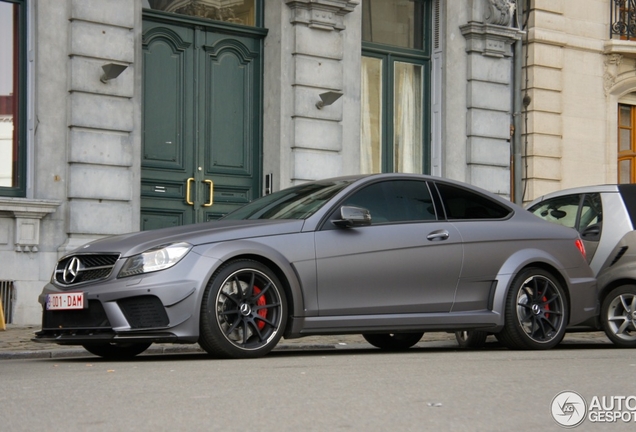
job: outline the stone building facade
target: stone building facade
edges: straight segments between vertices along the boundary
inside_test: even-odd
[[[12,21],[11,31],[0,34],[3,45],[10,46],[13,69],[0,69],[0,83],[10,78],[9,91],[0,86],[0,96],[12,106],[0,112],[14,127],[5,140],[15,162],[9,169],[7,184],[0,185],[0,286],[8,319],[15,324],[38,324],[41,312],[37,297],[60,256],[94,239],[144,229],[210,220],[260,195],[312,179],[374,171],[406,171],[428,173],[465,181],[514,199],[511,165],[515,97],[514,47],[524,36],[529,44],[529,57],[546,65],[526,64],[531,76],[529,112],[529,193],[597,179],[574,173],[569,139],[562,133],[576,116],[562,117],[572,83],[565,83],[566,58],[596,46],[598,59],[615,59],[624,53],[616,46],[608,58],[604,43],[587,36],[571,51],[562,28],[552,21],[567,16],[567,1],[533,1],[530,13],[555,41],[532,30],[524,35],[514,17],[515,1],[501,0],[0,0],[0,19]],[[604,100],[623,97],[629,61],[597,62],[593,74],[602,85],[594,94]],[[589,141],[589,150],[609,161],[612,152]],[[560,85],[539,82],[539,69]],[[606,167],[598,181],[610,179],[613,171]],[[612,140],[608,116],[604,143]],[[539,137],[553,140],[540,146]]]

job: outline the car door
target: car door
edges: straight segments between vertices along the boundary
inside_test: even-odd
[[[340,204],[369,209],[372,219],[371,225],[352,228],[340,228],[329,222],[316,234],[316,255],[318,302],[321,316],[404,313],[423,313],[448,312],[452,304],[462,263],[462,243],[459,233],[453,225],[437,218],[437,212],[426,181],[414,180],[386,180],[365,186],[351,195]],[[332,215],[331,220],[339,218],[338,208]]]

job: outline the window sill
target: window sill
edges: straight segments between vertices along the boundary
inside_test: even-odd
[[[38,252],[39,248],[40,234],[40,220],[50,213],[54,213],[61,203],[56,201],[12,198],[0,198],[0,218],[11,217],[15,219],[15,246],[14,250],[17,252]]]

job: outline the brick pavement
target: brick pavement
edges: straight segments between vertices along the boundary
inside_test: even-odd
[[[31,341],[35,332],[40,328],[36,326],[17,326],[9,324],[5,331],[0,330],[0,359],[53,358],[92,356],[80,346],[74,346],[45,343],[39,343]],[[296,339],[282,339],[274,350],[296,349],[300,350],[319,349],[371,348],[371,346],[359,335],[335,335],[331,336],[313,336]],[[151,354],[204,353],[198,344],[154,344],[145,352]],[[426,333],[417,346],[436,348],[453,348],[457,347],[453,333]],[[590,332],[588,333],[576,333],[566,334],[563,344],[604,344],[611,345],[611,343],[602,332]],[[492,340],[494,345],[494,338],[490,337],[488,341]]]

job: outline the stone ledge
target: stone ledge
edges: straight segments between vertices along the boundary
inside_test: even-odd
[[[55,212],[61,203],[57,201],[30,199],[14,198],[5,198],[0,200],[0,217],[5,217],[7,216],[15,218],[15,252],[38,252],[40,233],[40,220],[48,214]]]

